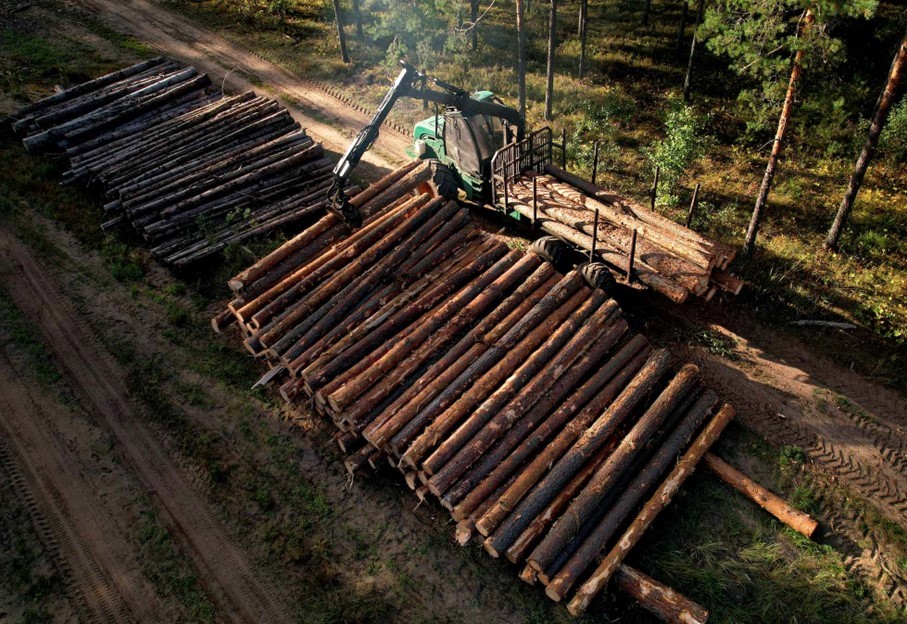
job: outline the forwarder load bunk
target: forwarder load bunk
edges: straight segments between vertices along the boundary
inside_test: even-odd
[[[561,269],[538,253],[517,251],[475,226],[464,207],[414,191],[430,177],[428,167],[415,162],[393,172],[351,199],[366,219],[363,227],[351,234],[330,214],[231,280],[236,299],[211,322],[218,332],[237,322],[249,351],[272,364],[260,383],[278,382],[284,399],[301,406],[312,404],[339,429],[337,436],[352,471],[387,461],[398,468],[420,497],[435,495],[456,521],[461,544],[480,533],[487,553],[524,564],[522,579],[545,584],[547,594],[556,600],[571,596],[569,611],[580,614],[611,577],[648,607],[674,616],[682,610],[693,621],[704,621],[705,611],[622,563],[638,537],[670,499],[734,415],[734,410],[701,384],[696,365],[675,367],[669,354],[630,330],[617,304],[602,286],[600,264]]]
[[[541,230],[568,242],[617,269],[619,273],[660,293],[676,303],[683,303],[691,294],[710,300],[719,289],[737,295],[744,283],[726,271],[737,253],[733,248],[711,240],[631,200],[600,188],[553,165],[551,131],[546,127],[532,133],[522,141],[505,146],[492,159],[493,203],[508,213],[516,212]]]
[[[324,212],[332,165],[318,145],[278,102],[250,92],[227,97],[202,73],[175,60],[160,57],[145,61],[60,92],[22,109],[13,127],[29,151],[64,154],[71,168],[64,174],[64,183],[90,183],[100,188],[109,200],[105,206],[105,230],[126,222],[147,241],[153,254],[168,265],[180,268],[217,253],[228,245],[295,224]]]

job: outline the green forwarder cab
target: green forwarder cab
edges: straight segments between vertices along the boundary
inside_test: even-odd
[[[495,152],[506,145],[509,139],[505,130],[505,123],[501,118],[486,114],[465,112],[449,108],[443,112],[414,124],[413,145],[405,151],[409,156],[429,161],[435,161],[449,171],[452,177],[450,182],[463,189],[469,199],[477,202],[488,201],[490,196],[491,159]],[[479,91],[471,95],[471,99],[481,102],[501,104],[491,91]]]

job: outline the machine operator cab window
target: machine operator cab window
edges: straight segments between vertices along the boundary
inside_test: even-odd
[[[465,116],[458,111],[447,111],[443,125],[445,146],[448,154],[463,172],[478,177],[485,177],[491,172],[482,170],[490,167],[490,159],[496,151],[506,144],[505,128],[501,119],[486,115],[476,114]]]

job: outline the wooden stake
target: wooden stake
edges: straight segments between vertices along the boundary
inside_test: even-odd
[[[689,229],[695,211],[697,207],[698,201],[698,197],[701,185],[697,183],[694,190],[691,203],[686,220],[685,225]]]
[[[632,234],[628,266],[627,277],[628,283],[633,283],[635,278],[634,273],[634,269],[636,250],[637,239],[638,233],[636,229],[633,229]]]

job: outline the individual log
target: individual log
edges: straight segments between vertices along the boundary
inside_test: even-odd
[[[707,624],[709,613],[706,609],[673,590],[632,567],[622,564],[615,574],[615,582],[616,586],[640,603],[643,607],[668,624]]]
[[[715,394],[707,390],[690,409],[681,422],[661,445],[654,455],[625,488],[623,492],[599,521],[581,545],[551,579],[546,588],[546,594],[555,601],[560,601],[570,590],[575,582],[594,560],[624,522],[637,507],[639,503],[676,460],[707,417],[717,401]],[[546,570],[552,560],[537,560],[533,568]]]
[[[699,376],[698,366],[686,363],[623,439],[615,451],[597,471],[583,491],[573,500],[563,516],[530,555],[528,563],[542,573],[590,516],[645,446],[647,442],[663,424],[668,416],[694,386]]]
[[[809,515],[796,509],[776,495],[757,483],[713,453],[706,453],[703,458],[703,464],[707,467],[723,481],[746,496],[786,525],[807,537],[811,538],[818,526],[818,522]]]
[[[508,548],[518,536],[557,494],[560,490],[616,430],[644,398],[652,391],[669,367],[670,357],[664,349],[652,354],[647,362],[609,408],[585,431],[569,450],[554,466],[529,495],[524,498],[499,528],[482,544],[494,558]]]
[[[634,547],[661,510],[667,506],[688,477],[693,473],[697,464],[720,435],[724,429],[734,418],[735,412],[732,406],[725,404],[707,425],[642,510],[588,580],[580,588],[568,606],[568,611],[573,615],[578,616],[585,612],[592,600],[607,583],[620,566],[628,553]]]

